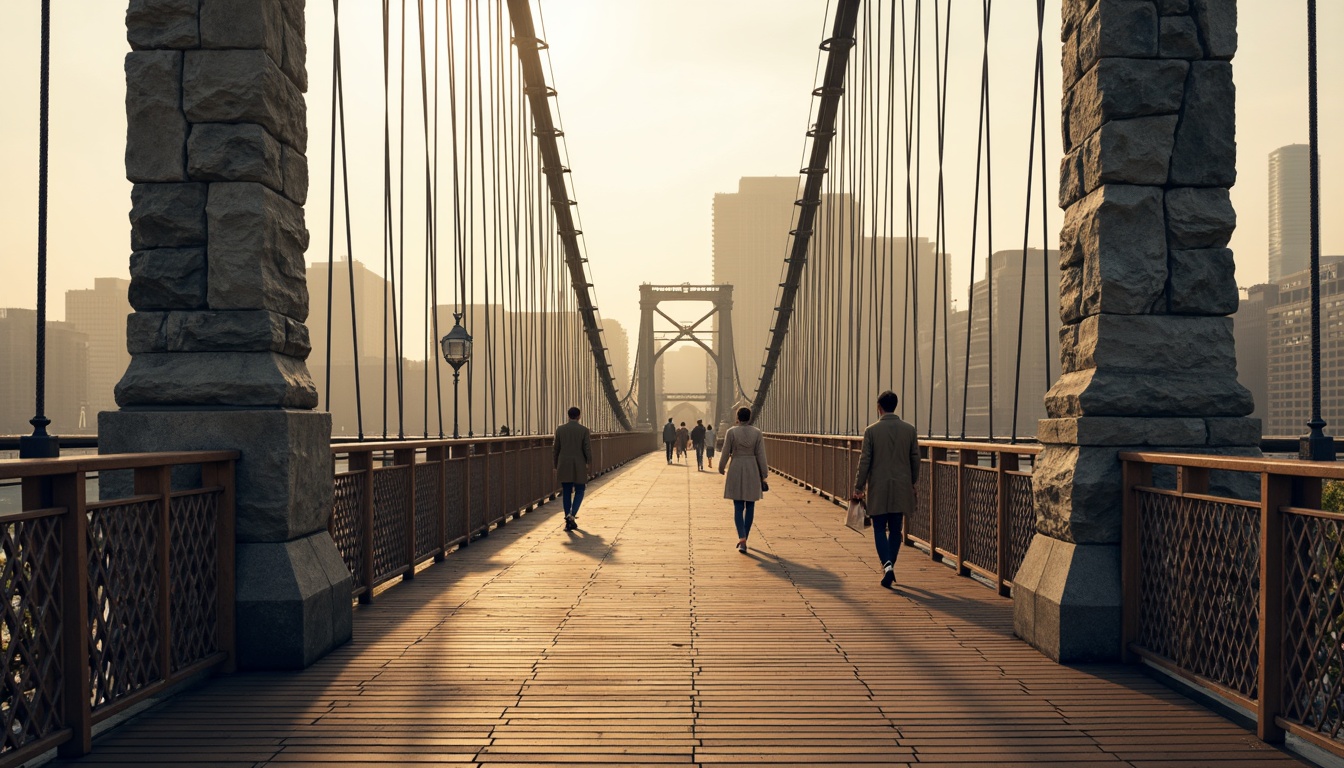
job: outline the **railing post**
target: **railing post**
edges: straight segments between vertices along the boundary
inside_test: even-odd
[[[437,463],[438,491],[436,500],[437,552],[434,557],[434,562],[442,562],[446,554],[447,499],[447,473],[449,450],[446,445],[441,444],[426,450],[427,461],[433,461]]]
[[[1262,473],[1260,530],[1259,655],[1257,715],[1257,736],[1267,742],[1282,742],[1285,731],[1277,724],[1277,718],[1282,710],[1284,685],[1282,644],[1283,628],[1284,517],[1281,509],[1294,503],[1294,486],[1306,486],[1306,480]],[[1310,484],[1320,487],[1319,481]]]
[[[975,450],[963,449],[958,449],[957,480],[957,523],[956,570],[959,576],[965,576],[969,574],[969,570],[965,565],[965,554],[967,535],[967,508],[966,497],[969,484],[965,481],[967,464],[974,466],[978,464],[978,454]]]
[[[215,531],[217,551],[216,576],[217,593],[216,618],[216,644],[226,657],[221,667],[223,673],[233,673],[236,669],[235,594],[235,509],[234,464],[231,460],[202,465],[202,486],[218,486],[222,489],[216,510]]]
[[[1007,472],[1019,470],[1019,458],[1016,453],[998,452],[995,470],[996,474],[996,522],[998,533],[996,541],[996,589],[1000,595],[1006,597],[1011,596],[1011,590],[1007,583],[1011,580],[1011,574],[1006,573],[1008,565],[1012,532],[1008,498],[1009,489]]]
[[[165,679],[171,675],[172,643],[171,612],[171,565],[170,560],[171,538],[171,466],[137,468],[134,472],[134,492],[139,495],[154,495],[159,497],[159,509],[157,517],[157,524],[160,532],[155,550],[155,558],[159,574],[157,587],[158,603],[156,610],[160,636],[158,664],[160,669],[159,676]]]
[[[399,449],[394,451],[394,465],[404,467],[408,477],[407,490],[404,510],[400,510],[406,536],[406,544],[404,553],[407,571],[401,575],[403,580],[414,580],[416,545],[416,517],[417,509],[416,453],[416,449]]]
[[[62,702],[65,725],[71,729],[71,737],[57,749],[61,757],[77,757],[87,754],[91,748],[91,691],[89,657],[88,572],[88,515],[86,507],[85,477],[81,471],[55,479],[53,504],[65,508],[62,518],[61,612],[62,616],[61,643],[61,664],[63,677]]]
[[[351,449],[348,459],[348,465],[351,471],[361,471],[364,477],[360,525],[358,534],[361,542],[361,554],[362,582],[365,586],[365,591],[357,598],[362,605],[373,602],[374,582],[374,464],[372,451],[365,450],[357,452]]]
[[[1140,530],[1140,511],[1135,488],[1152,484],[1152,466],[1148,464],[1123,461],[1122,467],[1123,497],[1121,555],[1122,616],[1120,659],[1126,663],[1132,663],[1137,659],[1130,647],[1137,642],[1139,631],[1141,571]]]

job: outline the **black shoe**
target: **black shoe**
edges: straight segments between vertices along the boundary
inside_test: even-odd
[[[890,588],[894,582],[894,565],[889,563],[885,567],[884,575],[881,581],[882,588]]]
[[[575,518],[572,516],[566,516],[565,519],[565,525],[564,523],[565,530],[572,530],[577,529],[577,524]]]

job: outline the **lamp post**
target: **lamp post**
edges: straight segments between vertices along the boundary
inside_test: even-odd
[[[454,406],[453,439],[459,438],[458,402],[458,391],[460,368],[470,360],[472,348],[472,337],[461,324],[463,313],[454,313],[455,321],[454,326],[440,341],[443,358],[454,369]]]

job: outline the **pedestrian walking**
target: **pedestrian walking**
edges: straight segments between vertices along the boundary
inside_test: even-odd
[[[753,521],[755,502],[763,497],[763,491],[767,488],[768,468],[762,431],[750,425],[751,409],[744,407],[737,410],[737,424],[727,431],[719,470],[721,475],[726,474],[724,498],[734,500],[734,519],[738,535],[737,550],[743,554],[747,552],[747,541]]]
[[[676,430],[676,448],[678,458],[683,459],[687,456],[687,449],[689,442],[689,432],[684,421],[680,423],[680,427]]]
[[[583,499],[586,481],[592,461],[590,430],[579,422],[580,412],[579,407],[569,407],[567,414],[570,420],[556,429],[553,444],[553,461],[557,479],[561,483],[565,530],[573,530],[577,528],[576,518]]]
[[[673,448],[676,437],[676,428],[673,422],[673,418],[669,417],[662,431],[662,439],[665,445],[667,463],[671,465],[673,457]]]
[[[712,424],[706,426],[706,435],[705,440],[706,454],[709,468],[713,469],[713,463],[715,451],[715,444],[716,438]]]
[[[696,425],[690,432],[691,441],[697,457],[697,471],[703,471],[703,463],[706,431],[702,420],[697,420]]]
[[[856,498],[865,498],[867,512],[872,521],[877,554],[884,570],[881,585],[889,589],[895,581],[894,564],[902,542],[902,528],[905,513],[914,507],[914,484],[918,478],[920,459],[916,429],[895,414],[899,397],[889,389],[877,397],[878,420],[867,427],[864,433],[860,459],[854,484]]]

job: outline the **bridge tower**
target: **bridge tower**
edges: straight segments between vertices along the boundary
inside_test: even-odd
[[[101,453],[237,449],[237,643],[239,664],[253,668],[304,667],[351,637],[351,578],[327,530],[333,493],[330,415],[316,410],[318,395],[304,361],[309,352],[304,253],[308,244],[303,207],[307,193],[304,0],[233,0],[207,3],[131,0],[128,13],[126,177],[132,182],[130,315],[126,338],[133,360],[114,392],[120,410],[98,414]]]
[[[1015,632],[1055,660],[1110,659],[1121,653],[1120,555],[1122,483],[1119,450],[1258,455],[1260,423],[1250,418],[1252,396],[1238,383],[1231,319],[1238,302],[1231,251],[1226,248],[1236,223],[1228,189],[1235,181],[1235,98],[1231,63],[1237,44],[1235,0],[1180,2],[1064,0],[1062,8],[1064,51],[1062,122],[1066,156],[1061,169],[1060,204],[1066,211],[1061,233],[1061,376],[1046,396],[1047,415],[1037,430],[1043,448],[1033,473],[1037,531],[1014,582]],[[1186,481],[1218,485],[1218,472]]]
[[[643,283],[640,287],[641,317],[637,340],[637,356],[639,376],[638,424],[640,429],[655,429],[660,423],[658,409],[661,399],[657,391],[656,362],[668,348],[679,341],[688,340],[700,345],[715,363],[717,384],[712,413],[716,427],[730,422],[730,410],[735,400],[736,378],[732,326],[732,285],[689,285],[657,286]],[[665,301],[713,302],[713,309],[691,325],[685,327],[658,308]],[[678,334],[660,347],[656,345],[654,329],[654,313],[673,323]],[[696,329],[712,317],[716,317],[717,350],[698,336]]]

